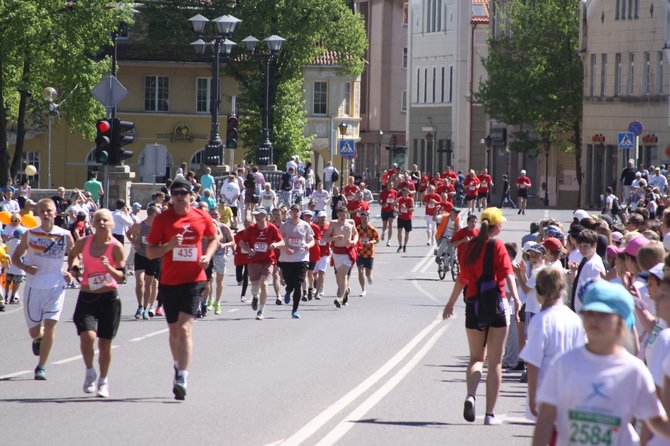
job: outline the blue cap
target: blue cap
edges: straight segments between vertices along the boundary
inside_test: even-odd
[[[26,229],[20,226],[16,229],[14,230],[13,235],[14,238],[20,239],[22,236],[26,231]]]
[[[559,227],[555,225],[548,225],[545,229],[545,233],[548,237],[552,237],[556,238],[562,242],[564,237],[563,233]]]
[[[634,313],[634,304],[632,296],[622,285],[608,282],[604,280],[596,280],[588,289],[584,297],[583,305],[580,312],[584,312],[589,311],[619,315],[626,323],[631,330],[635,322]]]

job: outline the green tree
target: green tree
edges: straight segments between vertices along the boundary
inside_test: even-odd
[[[489,78],[480,83],[480,90],[474,99],[483,104],[488,114],[504,123],[521,128],[514,135],[515,141],[510,145],[510,149],[523,151],[533,148],[549,151],[555,148],[574,153],[581,197],[581,135],[583,76],[583,68],[579,52],[579,20],[580,0],[545,0],[541,1],[509,0],[506,5],[504,20],[499,21],[499,38],[491,37],[489,41],[489,55],[483,62]],[[569,144],[566,135],[571,135]]]
[[[104,109],[91,95],[90,90],[110,68],[110,61],[103,56],[102,48],[110,42],[111,32],[117,29],[120,22],[131,20],[130,0],[119,0],[112,4],[105,0],[90,0],[86,2],[56,2],[48,0],[8,0],[0,3],[0,184],[4,184],[20,168],[24,137],[27,128],[40,130],[45,124],[46,104],[41,97],[42,90],[49,85],[60,91],[59,110],[71,130],[77,130],[86,137],[93,138],[93,121],[104,114]],[[14,156],[10,164],[9,136],[15,136],[16,140]]]

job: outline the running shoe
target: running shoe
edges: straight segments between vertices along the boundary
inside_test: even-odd
[[[162,306],[161,308],[160,306],[156,308],[155,312],[155,316],[162,316]]]
[[[398,253],[402,250],[402,246],[400,246],[398,247],[396,252]]]
[[[4,312],[5,311],[5,307],[4,303],[1,303],[0,301],[0,312]]]
[[[148,310],[144,310],[142,313],[142,319],[147,320],[149,320],[150,319]]]
[[[431,246],[431,244],[429,240],[426,244],[426,246]]]
[[[386,247],[390,247],[391,245],[391,241],[389,240],[387,240]]]
[[[154,310],[153,305],[150,305],[149,309],[147,310],[148,312],[149,317],[152,318],[156,315],[155,314]]]
[[[207,305],[203,302],[203,303],[201,306],[201,317],[206,317],[209,309]]]
[[[334,300],[334,304],[337,308],[341,308],[342,304],[339,298],[338,298]]]
[[[106,382],[100,382],[99,380],[98,384],[97,397],[104,398],[109,398],[110,394],[109,395],[109,390],[108,383]]]
[[[258,311],[256,316],[256,320],[262,320],[264,319],[264,315],[262,311]]]
[[[32,351],[35,356],[39,356],[40,354],[40,350],[42,338],[40,336],[32,341]]]
[[[309,288],[307,294],[307,298],[309,301],[313,300],[315,292],[316,291],[312,288]]]
[[[135,319],[139,320],[142,317],[143,313],[143,308],[140,306],[139,306],[135,314]]]
[[[47,380],[46,375],[45,368],[42,366],[38,366],[35,368],[34,375],[34,379],[37,380]]]
[[[86,371],[85,381],[83,385],[83,389],[84,393],[94,393],[96,390],[96,383],[97,375],[94,368]]]
[[[241,295],[240,300],[242,303],[246,302],[246,298],[245,296],[242,296]]]
[[[343,305],[347,305],[348,304],[348,300],[351,290],[350,288],[347,288],[345,292],[344,296],[342,299],[342,303]]]
[[[402,250],[403,248],[403,253],[406,253],[406,246],[403,246]]]
[[[254,311],[258,310],[258,306],[259,300],[257,297],[253,297],[252,300],[251,307],[253,311]]]
[[[521,215],[522,211],[520,208],[518,211],[518,214],[516,215]]]
[[[187,384],[186,380],[183,375],[178,375],[174,383],[173,388],[173,392],[176,400],[184,400],[186,395],[187,388]]]
[[[278,297],[277,296],[275,303],[275,304],[279,306],[283,305],[283,304],[282,300]]]
[[[213,309],[214,304],[212,300],[208,300],[206,306],[207,311],[212,311]]]
[[[215,304],[214,307],[214,314],[216,315],[220,315],[221,313],[221,304]]]
[[[527,374],[528,373],[524,371],[519,379],[519,382],[522,383],[527,383],[528,381]]]
[[[305,290],[303,290],[302,298],[300,299],[304,302],[307,302],[308,301],[307,294]]]
[[[316,294],[315,298],[316,300],[320,300],[324,297],[324,293],[322,292],[320,292]]]
[[[285,294],[284,298],[284,302],[285,304],[289,304],[291,300],[291,292],[287,291]]]
[[[484,425],[501,425],[503,422],[499,419],[494,416],[496,415],[490,414],[492,415],[487,414],[484,418]]]
[[[362,290],[360,294],[360,297],[365,297],[367,293],[366,290]]]
[[[295,319],[301,319],[301,317],[298,311],[293,311],[292,314],[292,318]]]
[[[465,420],[469,422],[475,422],[475,399],[472,395],[468,395],[464,403],[464,407],[463,414]]]

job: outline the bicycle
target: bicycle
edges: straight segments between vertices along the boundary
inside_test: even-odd
[[[436,258],[436,261],[438,265],[438,276],[440,280],[444,280],[448,271],[450,271],[452,279],[455,283],[460,272],[460,266],[455,253],[451,254],[446,250],[442,255]]]

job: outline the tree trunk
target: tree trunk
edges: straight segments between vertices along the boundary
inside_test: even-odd
[[[10,167],[10,178],[14,178],[21,167],[25,135],[25,123],[27,103],[31,93],[24,89],[20,90],[20,98],[16,134],[16,139],[15,150]],[[30,64],[27,57],[24,59],[23,74],[22,78],[27,81],[30,71]]]
[[[0,185],[6,185],[8,180],[8,168],[9,160],[7,134],[7,110],[5,104],[3,91],[4,91],[4,58],[0,49]]]
[[[576,176],[578,184],[578,195],[576,205],[576,209],[581,208],[582,184],[583,174],[581,160],[582,153],[581,140],[581,121],[577,118],[574,123],[573,127],[574,135],[575,154],[576,168]]]

